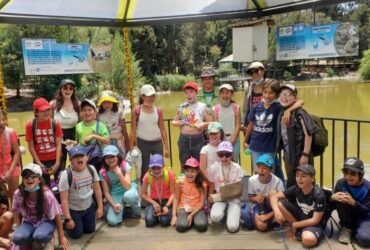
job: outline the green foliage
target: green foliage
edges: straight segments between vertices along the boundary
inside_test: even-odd
[[[335,72],[333,68],[331,67],[326,67],[325,69],[325,73],[329,76],[327,77],[333,77],[335,74]]]
[[[284,80],[285,80],[289,81],[293,79],[293,77],[291,73],[292,72],[286,71],[284,71],[283,76]]]
[[[361,60],[361,62],[359,70],[359,74],[361,78],[361,79],[366,80],[370,80],[370,49],[368,49],[368,50],[364,52],[364,56]]]
[[[186,82],[193,81],[194,83],[195,79],[194,75],[185,75],[171,74],[168,74],[164,75],[157,75],[157,79],[159,83],[160,88],[163,90],[181,90],[182,87]]]

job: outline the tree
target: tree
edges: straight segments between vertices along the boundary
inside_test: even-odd
[[[368,49],[368,50],[364,52],[364,56],[361,60],[361,62],[359,70],[359,74],[361,78],[361,79],[366,80],[370,80],[370,49]]]

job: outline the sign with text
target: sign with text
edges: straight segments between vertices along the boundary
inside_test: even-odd
[[[333,23],[335,24],[330,24],[314,26],[309,26],[305,27],[304,24],[295,24],[290,26],[280,27],[277,28],[276,51],[276,61],[287,60],[322,58],[352,56],[358,56],[359,40],[358,27],[358,23]]]

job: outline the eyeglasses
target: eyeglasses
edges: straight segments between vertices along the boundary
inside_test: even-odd
[[[220,158],[226,157],[227,158],[231,157],[232,153],[231,152],[221,151],[222,152],[218,152],[217,154],[219,157]]]
[[[257,69],[251,69],[250,71],[249,69],[248,75],[252,76],[254,74],[260,73],[258,72],[261,70]]]
[[[75,87],[66,85],[62,87],[64,91],[65,90],[69,90],[73,91],[75,89],[73,88]]]
[[[356,176],[357,174],[357,172],[355,172],[348,170],[343,170],[343,174],[345,175]]]
[[[40,176],[36,174],[29,174],[27,175],[22,175],[23,180],[34,179],[38,178]]]
[[[282,98],[283,97],[284,98],[289,97],[294,95],[290,93],[282,93],[278,95],[280,96],[278,97]]]

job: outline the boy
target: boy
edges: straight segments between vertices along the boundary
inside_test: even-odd
[[[335,206],[337,210],[340,221],[342,227],[339,239],[341,243],[347,244],[351,242],[352,232],[356,232],[355,235],[359,245],[366,248],[370,247],[370,182],[364,178],[364,163],[359,159],[354,157],[346,158],[342,171],[344,177],[337,181],[335,186],[334,193],[331,197],[331,200],[335,202]]]
[[[69,150],[69,156],[71,163],[71,168],[63,172],[62,172],[59,184],[60,195],[62,208],[65,219],[65,226],[68,236],[75,239],[80,238],[85,233],[89,234],[94,232],[96,227],[95,218],[100,218],[103,214],[103,208],[102,195],[99,182],[99,177],[94,167],[87,164],[86,148],[82,146],[75,146]],[[95,213],[96,205],[93,200],[93,193],[95,193],[98,208]]]
[[[269,203],[269,197],[270,197],[277,192],[284,192],[284,187],[283,182],[276,176],[272,173],[274,164],[274,159],[268,154],[263,154],[258,158],[256,162],[257,166],[256,170],[257,174],[249,178],[248,191],[249,196],[249,200],[253,205],[253,216],[256,228],[260,231],[265,231],[270,228],[274,227],[272,220],[274,215]]]
[[[286,126],[282,121],[283,112],[280,113],[277,120],[277,151],[284,150],[284,156],[283,158],[287,175],[287,188],[296,184],[295,177],[295,170],[299,165],[308,164],[313,164],[313,157],[311,153],[312,136],[316,131],[315,125],[311,117],[307,114],[305,110],[299,108],[292,113],[290,123]],[[280,87],[279,92],[279,100],[284,109],[285,110],[292,106],[297,100],[297,90],[295,86],[290,84],[285,85]]]
[[[304,164],[299,166],[295,170],[296,180],[297,184],[288,188],[283,192],[279,192],[273,195],[270,199],[270,203],[273,210],[276,222],[283,226],[285,221],[291,223],[295,239],[301,241],[305,247],[312,247],[318,244],[323,235],[323,230],[327,222],[322,220],[326,206],[326,197],[324,191],[319,186],[315,185],[315,169],[310,164]],[[277,199],[283,199],[280,201]]]
[[[28,148],[33,158],[33,162],[41,167],[43,171],[42,177],[46,183],[46,184],[50,186],[50,175],[54,175],[56,180],[63,169],[60,168],[61,150],[61,145],[63,134],[60,123],[51,119],[51,107],[45,98],[37,98],[33,103],[33,109],[36,117],[31,121],[28,121],[26,125],[26,140],[28,143]]]

